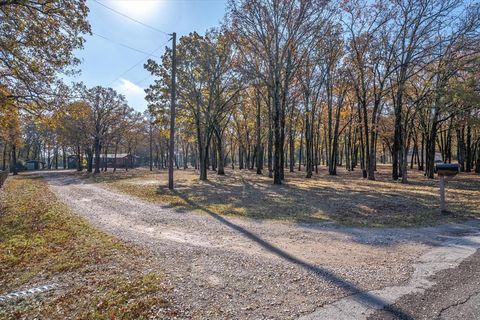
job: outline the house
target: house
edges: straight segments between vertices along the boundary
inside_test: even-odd
[[[45,163],[38,160],[28,160],[25,162],[27,170],[35,170],[44,169]]]
[[[78,156],[76,155],[69,155],[67,158],[67,168],[70,169],[77,169],[78,167]]]
[[[119,153],[117,154],[107,154],[101,155],[100,160],[100,167],[105,167],[105,162],[106,160],[107,167],[110,168],[116,167],[117,168],[132,168],[136,166],[137,159],[140,157],[126,153]],[[94,158],[93,163],[95,166],[95,160]]]

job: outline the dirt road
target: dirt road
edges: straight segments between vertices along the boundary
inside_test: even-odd
[[[211,212],[187,212],[146,202],[114,191],[101,184],[93,184],[66,173],[46,172],[42,174],[58,197],[91,223],[126,241],[147,247],[168,277],[168,282],[174,289],[175,301],[183,312],[181,318],[223,318],[290,319],[302,317],[319,318],[322,310],[337,301],[344,301],[348,297],[369,304],[372,297],[370,293],[376,290],[408,284],[420,265],[428,269],[430,265],[422,264],[422,257],[439,248],[456,248],[448,243],[454,238],[470,235],[478,231],[478,223],[414,229],[375,229],[339,227],[327,224],[308,224],[302,225],[271,221],[252,220],[219,216]],[[459,263],[473,253],[467,250],[441,268],[445,269]],[[475,250],[478,244],[473,240],[468,249]],[[399,297],[409,293],[407,289]],[[430,276],[428,271],[422,277]]]

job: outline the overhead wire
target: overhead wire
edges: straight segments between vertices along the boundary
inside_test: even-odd
[[[117,41],[109,38],[107,37],[94,32],[92,32],[92,34],[99,37],[103,39],[111,42],[126,48],[136,52],[151,56],[153,56],[152,54],[142,50],[135,48],[123,43]],[[157,56],[155,57],[159,58],[161,57]]]
[[[111,82],[107,85],[109,86],[111,85],[121,78],[126,74],[135,68],[139,65],[145,62],[145,59],[142,59],[130,67],[121,74]],[[154,56],[156,55],[152,55],[163,47],[169,42],[167,41],[155,49],[150,53],[146,53],[148,57]],[[143,82],[144,81],[150,77],[151,76],[148,76],[140,81],[139,83]]]
[[[164,35],[170,36],[172,35],[156,27],[152,26],[137,19],[131,17],[103,3],[97,0],[92,0],[101,6],[125,18],[134,22]],[[150,53],[139,49],[137,49],[125,44],[111,39],[105,36],[92,32],[95,35],[106,40],[134,51],[147,55],[147,57],[153,57],[162,58],[153,54],[166,45],[170,40],[168,40],[163,44],[151,52]],[[145,61],[146,60],[142,59],[130,67],[107,85],[110,86],[114,83],[120,79],[126,74],[132,70]],[[153,75],[149,75],[136,83],[131,83],[138,85],[152,76]]]
[[[145,27],[163,34],[169,36],[170,36],[170,34],[158,28],[145,23],[141,21],[131,17],[115,9],[110,7],[103,3],[97,0],[93,0],[93,1],[107,9],[123,17],[139,24]]]

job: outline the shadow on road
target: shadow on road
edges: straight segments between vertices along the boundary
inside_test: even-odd
[[[368,292],[363,291],[355,286],[355,285],[339,277],[327,270],[309,263],[292,255],[273,245],[245,228],[234,223],[215,213],[210,210],[192,202],[188,197],[185,197],[182,193],[175,191],[172,191],[193,207],[197,208],[205,212],[221,223],[238,232],[247,238],[256,243],[268,251],[274,254],[288,262],[296,265],[310,272],[319,276],[345,290],[357,301],[370,307],[378,309],[384,309],[401,319],[409,320],[414,318],[403,311],[392,306],[388,306],[388,302]]]

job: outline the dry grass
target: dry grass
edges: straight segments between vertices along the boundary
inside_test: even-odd
[[[70,213],[65,205],[61,204],[48,189],[42,179],[20,176],[9,179],[2,193],[2,201],[0,207],[0,294],[49,283],[58,283],[61,288],[55,292],[27,298],[23,300],[11,300],[0,305],[0,319],[42,318],[55,319],[75,318],[80,319],[141,319],[157,314],[168,313],[169,305],[165,298],[166,290],[163,285],[161,276],[146,269],[149,265],[147,253],[137,248],[128,246],[92,227],[80,218]]]
[[[225,177],[209,171],[209,181],[203,182],[198,180],[198,174],[193,170],[179,170],[175,172],[176,189],[172,192],[165,187],[167,183],[167,174],[164,170],[151,172],[142,169],[126,172],[108,173],[90,178],[97,182],[102,182],[129,194],[148,200],[167,204],[179,209],[202,209],[225,215],[236,215],[261,219],[282,219],[296,222],[311,221],[330,221],[351,225],[380,226],[406,226],[429,225],[467,219],[480,216],[480,175],[462,173],[447,183],[447,194],[448,208],[452,214],[440,214],[438,207],[438,181],[426,179],[421,172],[414,170],[409,171],[410,181],[407,185],[392,181],[390,177],[390,167],[380,165],[376,181],[369,181],[361,178],[361,171],[347,172],[340,168],[338,176],[329,176],[324,169],[312,179],[304,179],[304,172],[287,173],[284,186],[274,186],[269,177],[256,175],[253,171],[227,170]]]

